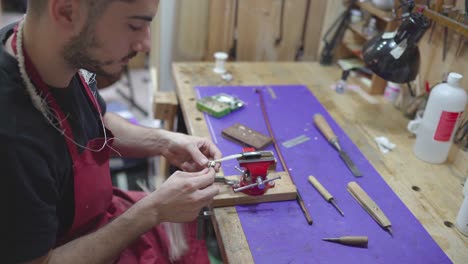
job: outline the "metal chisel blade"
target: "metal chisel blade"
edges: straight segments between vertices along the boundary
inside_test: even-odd
[[[363,176],[362,175],[362,174],[358,169],[354,163],[351,159],[344,151],[341,151],[339,152],[340,156],[345,163],[351,171],[352,172],[354,176],[359,177]]]

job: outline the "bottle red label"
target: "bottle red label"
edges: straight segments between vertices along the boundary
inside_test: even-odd
[[[440,118],[437,128],[434,135],[434,140],[446,142],[450,140],[454,129],[456,125],[459,118],[463,112],[451,112],[443,111]]]

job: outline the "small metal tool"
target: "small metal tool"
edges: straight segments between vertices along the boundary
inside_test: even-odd
[[[265,184],[268,183],[272,182],[278,179],[281,179],[281,175],[276,177],[264,180],[263,181],[261,177],[257,177],[257,182],[252,184],[251,184],[236,188],[233,188],[233,191],[237,193],[254,187],[258,187],[258,189],[262,190],[265,188]]]
[[[261,158],[261,157],[266,155],[270,155],[271,152],[269,151],[253,151],[251,152],[247,152],[236,154],[231,155],[224,157],[220,159],[208,161],[207,167],[214,167],[216,163],[220,163],[224,161],[241,158],[250,159],[256,159]]]
[[[344,237],[334,238],[322,238],[322,240],[350,246],[358,247],[362,247],[367,248],[368,244],[368,237],[366,236],[342,236]]]
[[[209,208],[207,207],[203,207],[200,211],[197,221],[197,232],[196,236],[197,240],[201,240],[205,239],[206,229],[207,223],[208,225],[208,220],[211,215],[211,212]]]
[[[223,176],[215,176],[215,182],[222,183],[229,185],[234,185],[239,183],[239,181],[235,180],[228,179]]]
[[[313,118],[314,122],[314,123],[332,146],[338,151],[340,156],[345,163],[354,175],[354,176],[358,177],[362,176],[362,174],[351,159],[342,149],[338,141],[337,137],[325,119],[321,114],[315,114]]]
[[[347,188],[350,193],[359,203],[363,207],[367,213],[369,213],[374,220],[383,228],[389,232],[392,237],[393,233],[391,227],[391,222],[386,216],[380,208],[370,197],[357,183],[353,181],[354,182],[349,182]]]
[[[344,216],[344,214],[342,210],[340,209],[336,203],[334,198],[324,187],[314,176],[309,176],[308,180],[323,197],[324,199],[333,205],[342,216]]]

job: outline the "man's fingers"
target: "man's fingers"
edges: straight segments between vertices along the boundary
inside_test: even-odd
[[[188,150],[192,158],[198,165],[198,166],[203,167],[208,163],[208,159],[195,144],[193,144],[188,146]]]
[[[196,193],[197,197],[203,205],[207,205],[211,203],[214,197],[218,194],[219,194],[219,187],[215,185],[211,185],[203,189],[198,190]]]
[[[211,173],[214,173],[214,170],[210,168],[205,167],[205,168],[200,171],[192,172],[183,172],[188,175],[186,177],[192,178],[193,177],[197,177],[201,175],[204,175],[210,173],[211,170]]]
[[[215,179],[215,173],[214,169],[210,168],[209,167],[209,171],[204,174],[202,174],[197,177],[191,178],[194,180],[194,184],[197,188],[198,189],[202,189],[207,187],[208,186],[213,184]]]
[[[193,172],[200,171],[202,169],[207,167],[206,164],[204,166],[200,166],[197,164],[188,162],[184,162],[181,166],[181,169],[184,171],[189,172]]]
[[[212,168],[207,168],[200,172],[194,173],[192,173],[188,174],[192,176],[193,177],[188,177],[187,180],[189,180],[191,184],[194,189],[201,189],[213,184],[215,177],[215,170]]]
[[[208,146],[209,156],[213,158],[212,159],[216,160],[222,158],[222,154],[217,147],[216,148],[214,144],[209,144]]]
[[[215,159],[213,160],[219,159],[223,156],[220,150],[209,140],[204,140],[206,141],[203,141],[202,145],[193,145],[189,146],[189,151],[194,161],[201,167],[202,167],[206,166],[210,158],[211,159]]]

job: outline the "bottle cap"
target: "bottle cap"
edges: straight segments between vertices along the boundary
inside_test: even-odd
[[[228,58],[228,54],[224,52],[215,52],[214,54],[214,58],[218,60],[226,60]]]
[[[389,81],[387,83],[388,88],[389,87],[393,87],[391,88],[398,89],[398,91],[401,87],[402,86],[398,83],[396,83]]]
[[[450,72],[447,78],[447,83],[454,86],[458,87],[459,85],[460,80],[463,78],[463,75],[460,74],[455,72]]]
[[[356,16],[360,16],[358,17],[362,16],[362,12],[358,9],[351,9],[351,15]]]

